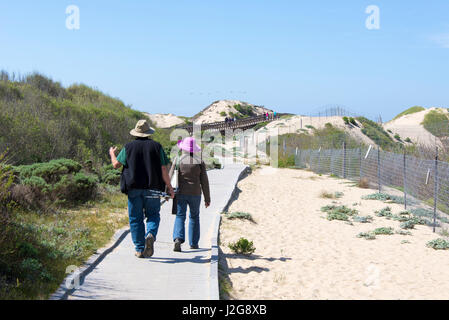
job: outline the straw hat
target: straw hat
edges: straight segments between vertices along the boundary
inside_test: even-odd
[[[196,143],[195,138],[191,137],[187,137],[182,140],[178,141],[177,145],[181,150],[194,153],[197,152],[201,151],[201,149]]]
[[[150,127],[147,121],[148,120],[139,120],[136,125],[134,129],[130,131],[130,134],[137,137],[147,137],[154,133],[155,131],[154,129]]]

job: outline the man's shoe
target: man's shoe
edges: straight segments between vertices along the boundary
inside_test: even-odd
[[[154,238],[152,234],[150,234],[146,237],[145,242],[145,248],[143,252],[144,257],[148,257],[147,258],[152,256],[154,252]]]
[[[135,256],[138,258],[144,258],[143,252],[135,252]]]
[[[199,249],[199,246],[197,245],[194,245],[190,246],[190,249]]]
[[[182,244],[180,239],[176,239],[174,243],[174,247],[173,251],[177,252],[181,252],[181,244]]]

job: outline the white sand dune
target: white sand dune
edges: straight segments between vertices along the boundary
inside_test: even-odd
[[[153,114],[143,113],[159,128],[168,128],[181,124],[185,123],[184,119],[180,117],[173,114]]]
[[[321,177],[308,171],[262,167],[240,182],[237,187],[242,191],[230,207],[229,212],[244,211],[252,215],[257,224],[244,220],[230,220],[224,217],[220,228],[221,266],[228,274],[233,287],[230,295],[235,299],[449,299],[449,251],[439,251],[426,247],[426,242],[441,237],[426,226],[416,226],[411,236],[393,235],[378,235],[374,241],[355,237],[360,232],[370,231],[380,227],[393,227],[399,230],[399,222],[375,216],[374,211],[388,206],[381,201],[361,200],[361,196],[376,192],[351,186],[347,180]],[[374,219],[372,223],[363,224],[354,222],[350,225],[341,221],[328,221],[320,210],[322,206],[331,204],[332,200],[321,198],[320,193],[324,190],[329,192],[342,191],[345,195],[336,202],[359,210],[361,215],[371,215]],[[232,254],[226,244],[236,241],[241,237],[254,241],[255,253],[248,258]],[[396,214],[402,211],[402,205],[388,204]],[[407,239],[410,243],[400,243]]]
[[[433,110],[439,110],[447,114],[447,109],[437,108],[431,108],[422,111],[402,116],[397,119],[392,120],[384,124],[385,130],[390,130],[395,134],[399,134],[402,139],[410,138],[413,142],[421,145],[432,146],[437,146],[442,147],[441,140],[433,135],[424,128],[421,123],[422,123],[426,114]]]
[[[237,110],[232,106],[239,104],[244,107],[251,106],[254,113],[258,115],[261,115],[267,112],[271,113],[272,111],[266,108],[257,106],[244,102],[237,100],[221,100],[213,103],[207,107],[199,113],[193,117],[193,122],[196,124],[210,123],[215,122],[224,121],[227,115],[229,117],[231,111],[235,114],[239,114],[238,110]],[[226,115],[221,115],[222,111],[226,113]]]

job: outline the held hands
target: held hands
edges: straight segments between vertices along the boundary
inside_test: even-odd
[[[169,195],[170,193],[170,198],[173,199],[174,199],[174,191],[172,186],[170,184],[167,188],[168,190]]]

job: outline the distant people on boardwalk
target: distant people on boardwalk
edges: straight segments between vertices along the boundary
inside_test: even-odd
[[[206,209],[211,202],[208,177],[205,164],[198,154],[201,150],[192,136],[179,141],[177,146],[183,153],[175,159],[174,164],[178,169],[178,190],[176,194],[177,204],[177,210],[173,233],[174,251],[181,252],[181,245],[186,241],[185,230],[185,224],[187,208],[189,206],[189,231],[188,240],[191,249],[198,249],[200,237],[200,213],[201,195],[203,192]]]
[[[155,196],[155,192],[163,192],[166,188],[171,198],[174,198],[174,191],[171,185],[167,166],[169,162],[161,145],[149,137],[156,131],[149,126],[147,120],[139,120],[134,129],[129,133],[136,138],[125,145],[116,158],[117,147],[112,147],[108,149],[113,167],[117,169],[123,166],[120,185],[122,192],[128,195],[128,207],[129,221],[132,240],[135,246],[135,253],[136,257],[141,258],[152,257],[154,250],[154,244],[158,231],[160,220],[160,207],[161,205],[159,196]],[[144,218],[146,218],[146,232],[145,229]]]

